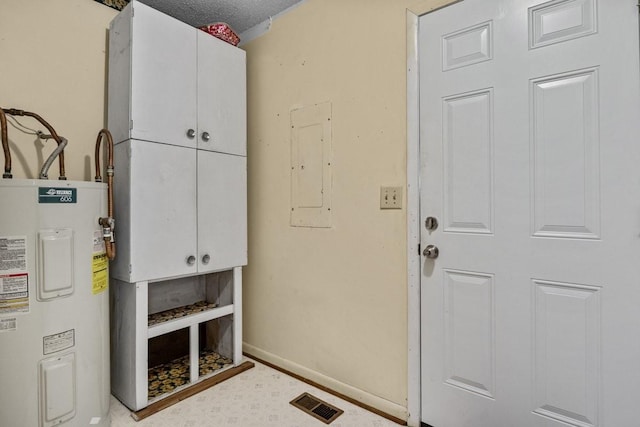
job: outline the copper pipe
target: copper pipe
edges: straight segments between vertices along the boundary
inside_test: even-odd
[[[5,161],[3,178],[12,178],[11,169],[11,158],[9,146],[6,116],[2,108],[0,108],[0,117],[1,139],[2,145],[4,153],[4,159]]]
[[[46,127],[50,134],[53,139],[57,142],[58,146],[62,144],[62,138],[57,134],[55,130],[50,124],[37,114],[23,110],[13,109],[4,109],[4,113],[11,115],[18,116],[25,116],[32,117],[39,121],[42,125]],[[58,157],[59,161],[60,180],[66,180],[64,162],[64,152],[60,152]],[[4,142],[3,145],[4,148]]]
[[[104,233],[105,246],[108,258],[111,260],[115,259],[116,251],[114,230],[115,228],[114,211],[113,190],[114,168],[113,141],[111,133],[107,129],[103,129],[98,132],[95,150],[95,169],[96,171],[95,182],[102,182],[100,163],[100,156],[101,152],[100,147],[102,140],[106,137],[107,145],[107,169],[106,173],[107,177],[108,195],[108,216],[105,218],[100,218],[99,223],[102,227],[110,230],[110,233]]]
[[[99,224],[104,228],[111,228],[111,236],[105,236],[104,238],[106,253],[107,256],[111,261],[115,259],[116,254],[116,250],[115,239],[113,236],[113,228],[110,226],[114,223],[109,221],[109,218],[103,218],[105,217],[99,219]]]

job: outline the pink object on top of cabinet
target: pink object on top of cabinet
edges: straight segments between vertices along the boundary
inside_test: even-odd
[[[240,41],[240,39],[236,33],[230,28],[228,24],[220,22],[199,27],[199,29],[208,33],[218,38],[235,46],[237,46]]]

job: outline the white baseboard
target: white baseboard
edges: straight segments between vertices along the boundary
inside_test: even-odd
[[[397,418],[403,420],[407,420],[407,408],[403,406],[344,383],[291,361],[244,342],[243,345],[243,351],[278,367],[302,377],[329,389]]]

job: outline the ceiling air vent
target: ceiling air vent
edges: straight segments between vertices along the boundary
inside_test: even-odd
[[[344,411],[317,398],[305,392],[290,402],[294,406],[327,424],[329,424],[339,416],[344,413]]]

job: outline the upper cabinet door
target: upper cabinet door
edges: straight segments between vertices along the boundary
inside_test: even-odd
[[[196,115],[197,102],[196,71],[197,65],[196,30],[180,21],[166,15],[139,2],[135,2],[132,21],[131,51],[131,138],[195,148],[197,130]]]
[[[245,52],[202,31],[197,31],[198,59],[198,137],[198,148],[205,150],[246,156],[246,67]]]

